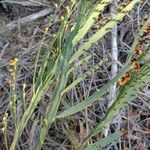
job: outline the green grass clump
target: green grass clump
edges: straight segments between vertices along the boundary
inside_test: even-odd
[[[125,64],[122,70],[112,79],[102,87],[86,98],[75,105],[61,112],[58,112],[64,94],[75,87],[79,83],[101,67],[100,66],[108,61],[108,58],[105,58],[86,71],[71,83],[68,85],[67,83],[69,78],[74,70],[80,65],[82,65],[90,60],[93,57],[87,53],[87,56],[84,55],[87,51],[93,44],[97,44],[99,40],[107,34],[117,24],[129,13],[140,0],[133,0],[118,13],[115,18],[114,18],[109,21],[95,33],[85,41],[81,42],[91,27],[93,26],[99,15],[111,2],[110,0],[102,0],[99,4],[94,4],[94,2],[85,0],[71,0],[68,5],[66,9],[66,14],[61,17],[61,24],[59,29],[56,34],[54,34],[50,42],[46,51],[42,62],[39,69],[38,66],[38,62],[41,52],[42,44],[48,32],[49,27],[51,27],[51,22],[45,30],[43,38],[39,47],[38,53],[35,62],[35,68],[33,78],[33,87],[31,100],[28,106],[25,103],[25,85],[23,86],[22,93],[21,98],[22,96],[23,115],[19,122],[17,122],[15,116],[15,112],[12,111],[12,115],[14,116],[14,122],[16,127],[15,132],[12,143],[10,147],[11,150],[15,150],[15,147],[24,130],[28,121],[31,117],[35,109],[49,88],[53,89],[52,92],[52,101],[49,102],[45,109],[45,113],[39,121],[40,123],[40,128],[38,132],[37,141],[34,146],[34,149],[39,150],[42,146],[48,133],[48,131],[51,126],[56,120],[60,119],[60,120],[79,112],[86,108],[90,106],[102,96],[106,93],[112,84],[113,84],[131,67],[130,62],[135,48],[140,36],[143,32],[149,23],[150,19],[147,20],[137,36],[131,48]],[[108,144],[112,141],[118,139],[119,133],[115,133],[107,137],[109,138],[98,141],[94,144],[87,145],[89,139],[105,129],[111,121],[120,111],[120,109],[124,108],[129,102],[137,97],[138,93],[150,79],[150,60],[148,60],[141,69],[138,75],[134,76],[132,80],[128,84],[124,86],[119,88],[117,98],[116,100],[108,110],[106,114],[102,120],[89,134],[81,143],[78,143],[78,149],[82,150],[86,148],[88,150],[93,149],[95,150]],[[76,21],[72,27],[69,23],[69,19],[74,13],[76,16]],[[56,54],[51,55],[51,50],[54,46],[57,49]],[[57,13],[63,2],[58,6],[56,8],[55,13]],[[83,56],[81,60],[76,62],[79,59],[81,55]],[[149,46],[147,49],[149,50]]]

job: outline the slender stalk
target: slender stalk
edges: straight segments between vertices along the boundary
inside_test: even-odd
[[[22,106],[24,113],[26,110],[27,106],[26,105],[25,96],[25,92],[26,84],[24,84],[22,85],[21,98]]]
[[[111,75],[112,79],[117,73],[118,69],[117,63],[118,59],[118,52],[117,37],[117,25],[116,25],[112,28],[111,37],[111,45],[112,49],[111,47],[112,53],[111,51],[111,56],[113,63],[111,67]],[[110,88],[110,94],[109,92],[110,101],[108,103],[108,107],[110,107],[115,100],[116,98],[116,87],[117,83],[115,82]],[[115,10],[115,1],[113,1],[113,4],[111,6],[111,15],[112,19],[114,19],[116,15],[112,12]],[[109,129],[109,124],[108,126],[105,130],[104,133],[105,137],[107,137]]]
[[[33,80],[33,92],[35,95],[36,86],[35,88],[36,79],[37,67],[38,61],[42,48],[43,43],[45,38],[48,31],[48,28],[45,28],[45,31],[42,39],[39,46],[37,55],[36,56],[34,67]]]
[[[48,132],[49,128],[54,121],[56,119],[54,119],[57,113],[60,103],[63,89],[65,88],[67,81],[67,71],[68,69],[67,64],[68,63],[64,62],[64,68],[63,68],[61,80],[58,86],[56,86],[54,93],[52,98],[53,100],[52,104],[50,103],[47,108],[45,117],[44,118],[44,122],[43,126],[40,131],[39,134],[38,140],[35,146],[35,148],[36,150],[40,150],[42,146],[42,144],[43,144]]]
[[[2,130],[4,135],[4,139],[6,150],[8,150],[8,146],[7,137],[7,132],[8,118],[8,113],[5,113],[4,117],[3,118],[3,122],[2,122],[4,127],[0,130]]]
[[[11,99],[9,103],[11,109],[13,122],[14,122],[15,128],[17,127],[17,116],[16,118],[17,114],[16,101],[16,66],[14,66],[16,65],[12,66],[12,72],[10,74],[11,77],[10,86]],[[13,59],[12,61],[14,61]]]
[[[18,141],[18,140],[20,137],[23,131],[23,130],[25,127],[27,123],[27,122],[33,113],[35,108],[36,108],[37,105],[43,95],[44,91],[47,89],[48,85],[50,85],[52,81],[53,80],[48,79],[51,80],[46,82],[47,84],[46,83],[43,87],[39,88],[39,89],[36,93],[36,94],[32,96],[31,103],[24,113],[21,120],[20,121],[18,125],[15,133],[14,138],[10,147],[11,150],[15,150],[15,147]]]

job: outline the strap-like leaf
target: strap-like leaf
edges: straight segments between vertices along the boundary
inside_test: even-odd
[[[137,43],[140,37],[139,37],[140,34],[141,36],[143,32],[145,28],[146,28],[150,21],[150,16],[147,21],[145,23],[141,30],[139,31],[139,35],[138,34],[137,36],[133,43],[130,51],[125,64],[123,69],[111,80],[105,85],[101,88],[97,90],[94,94],[88,97],[87,99],[83,100],[79,103],[73,106],[67,110],[66,110],[58,115],[58,116],[55,117],[57,118],[63,118],[74,114],[81,111],[82,110],[92,105],[92,103],[99,99],[110,87],[113,84],[129,69],[130,63],[132,56],[133,53],[135,48],[136,48]],[[148,46],[148,50],[149,52],[149,48]]]
[[[97,126],[88,136],[83,142],[82,144],[83,144],[91,137],[95,135],[104,130],[113,118],[126,106],[129,102],[133,100],[137,97],[138,93],[144,86],[146,84],[149,82],[150,82],[150,61],[144,65],[140,73],[138,73],[138,75],[134,77],[134,79],[129,82],[124,88],[125,89],[121,90],[121,94],[119,94],[116,101],[112,104],[104,117]]]
[[[102,64],[107,61],[107,59],[102,61],[101,61],[94,66],[84,73],[82,75],[78,76],[79,77],[75,80],[68,86],[64,89],[63,93],[64,93],[75,87],[79,82],[83,80],[87,77],[89,76],[94,72],[99,69]]]
[[[74,38],[72,43],[74,47],[79,41],[80,41],[91,27],[94,23],[95,21],[98,17],[98,16],[104,9],[111,1],[112,0],[102,0],[95,8],[93,11],[93,12],[89,17],[83,26],[78,32],[78,33]]]
[[[87,50],[94,44],[96,44],[98,41],[100,39],[107,33],[111,31],[111,30],[118,22],[122,20],[127,13],[133,9],[134,5],[138,3],[139,2],[141,1],[139,0],[134,0],[124,8],[121,12],[117,14],[115,18],[110,21],[103,27],[98,31],[91,37],[88,40],[88,41],[83,44],[79,49],[71,58],[69,62],[70,63],[71,63],[75,60]]]
[[[87,56],[81,60],[80,60],[76,63],[68,70],[68,74],[69,74],[75,69],[79,66],[84,64],[85,63],[86,63],[90,60],[92,56],[90,55]]]
[[[111,134],[110,134],[105,138],[99,140],[93,144],[87,145],[89,146],[85,149],[88,150],[99,150],[106,146],[119,139],[120,135],[120,133],[116,132]]]

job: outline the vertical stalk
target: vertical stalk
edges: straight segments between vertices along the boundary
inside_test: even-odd
[[[13,60],[11,60],[10,65],[12,68],[10,69],[12,69],[10,73],[11,78],[10,83],[10,87],[11,99],[9,103],[11,109],[13,122],[14,122],[15,128],[17,127],[17,119],[16,114],[17,116],[16,100],[16,69],[17,71],[16,65],[18,60],[16,58]]]
[[[112,28],[111,35],[111,50],[112,50],[111,54],[112,62],[113,62],[111,68],[111,75],[112,79],[117,73],[118,69],[117,63],[118,59],[118,53],[117,38],[117,25],[116,25]],[[116,98],[116,83],[117,85],[116,81],[112,86],[111,84],[109,96],[110,100],[108,103],[108,107],[110,107],[115,100]],[[113,4],[111,6],[111,16],[113,20],[116,16],[113,11],[115,10],[115,1],[113,1]],[[104,132],[105,138],[108,134],[109,128],[109,124],[108,126],[105,130]]]
[[[25,98],[25,92],[26,84],[23,84],[22,87],[21,96],[21,100],[22,104],[23,112],[25,112],[27,108]]]
[[[8,117],[8,113],[5,113],[3,119],[3,126],[4,126],[1,130],[3,131],[4,137],[4,141],[6,149],[7,150],[8,150],[8,146],[7,137],[7,131]]]
[[[54,119],[57,113],[60,103],[62,95],[62,91],[63,91],[66,85],[67,81],[67,71],[68,65],[67,61],[64,60],[64,62],[62,66],[64,66],[62,72],[61,81],[60,79],[59,85],[57,85],[54,91],[54,93],[52,99],[53,100],[52,105],[50,102],[49,105],[47,107],[45,116],[43,120],[44,124],[43,122],[43,127],[41,129],[39,133],[39,136],[36,144],[34,149],[36,150],[40,150],[42,146],[42,144],[43,144],[48,132],[49,128],[54,121],[56,119]]]

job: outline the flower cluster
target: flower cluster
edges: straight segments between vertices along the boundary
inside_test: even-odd
[[[130,72],[126,72],[118,81],[119,84],[121,85],[125,85],[127,81],[131,80],[131,73]]]
[[[142,64],[136,62],[136,59],[132,59],[131,62],[132,68],[135,72],[139,72],[141,68]]]
[[[18,58],[13,58],[15,59],[11,59],[9,63],[10,68],[11,66],[10,72],[10,76],[14,79],[15,79],[16,73],[16,67],[18,62]]]
[[[142,45],[142,41],[139,40],[135,49],[134,52],[135,55],[140,55],[145,53],[145,50],[143,46]]]
[[[150,22],[145,30],[144,29],[143,36],[148,36],[146,35],[150,34]]]
[[[16,67],[17,63],[18,63],[18,59],[16,58],[15,58],[11,60],[10,61],[9,65],[12,67]]]
[[[131,69],[124,74],[118,81],[119,85],[121,85],[121,86],[126,84],[130,79],[131,81],[131,75],[130,71],[133,70],[131,71],[139,72],[141,69],[142,64],[138,62],[138,60],[139,56],[147,54],[146,53],[146,51],[143,45],[143,41],[141,40],[140,39],[137,43],[136,48],[134,50],[134,54],[131,61]],[[150,23],[149,23],[147,28],[144,30],[143,35],[143,36],[147,36],[150,32]]]

